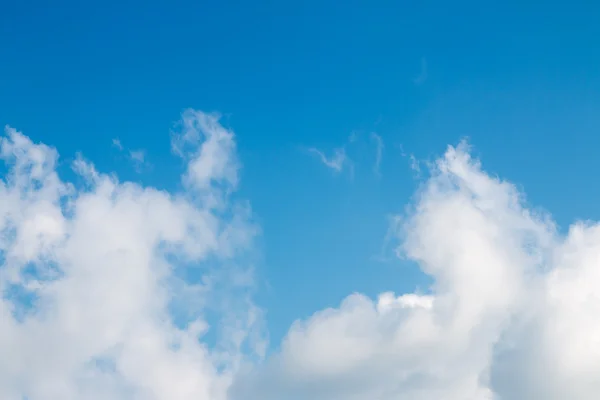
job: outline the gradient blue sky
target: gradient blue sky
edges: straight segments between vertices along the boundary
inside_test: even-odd
[[[257,303],[266,310],[272,345],[276,346],[294,320],[310,316],[314,311],[339,304],[345,296],[356,291],[372,295],[388,290],[404,292],[427,282],[411,264],[393,259],[384,247],[389,215],[401,211],[419,183],[408,156],[429,161],[466,135],[488,170],[525,187],[531,204],[543,204],[563,227],[575,218],[600,218],[600,186],[596,184],[600,143],[600,5],[594,2],[418,1],[307,1],[300,2],[116,1],[90,2],[66,1],[5,1],[0,4],[0,123],[12,125],[35,140],[56,146],[66,164],[60,170],[69,175],[67,162],[80,150],[101,170],[117,172],[120,177],[167,189],[176,188],[182,163],[171,156],[168,132],[185,107],[222,113],[222,123],[236,132],[242,169],[241,195],[250,200],[262,226]],[[316,148],[328,155],[344,144],[355,171],[352,175],[346,170],[336,174],[307,149]],[[144,149],[147,166],[137,169],[111,142],[117,137],[125,149]],[[375,173],[376,147],[370,135],[374,131],[384,142],[379,175]],[[349,144],[353,131],[358,139]]]

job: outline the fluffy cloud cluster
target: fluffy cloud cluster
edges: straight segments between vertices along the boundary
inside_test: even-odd
[[[512,184],[487,175],[476,160],[470,159],[468,147],[464,144],[448,151],[434,166],[430,177],[416,195],[415,203],[398,225],[399,255],[415,261],[433,281],[430,294],[401,294],[383,293],[376,302],[358,293],[345,299],[339,308],[320,311],[308,320],[295,323],[277,354],[259,369],[249,370],[236,383],[232,392],[235,399],[290,400],[312,399],[317,400],[464,400],[597,399],[600,388],[600,226],[580,223],[573,225],[566,237],[560,237],[548,216],[528,210],[521,195]]]
[[[306,321],[296,321],[274,355],[263,361],[264,343],[259,311],[251,302],[252,273],[245,265],[257,229],[247,205],[235,199],[239,166],[232,132],[222,127],[215,116],[188,110],[173,135],[172,148],[186,163],[180,194],[120,182],[113,176],[102,174],[81,157],[72,164],[80,178],[69,184],[57,175],[57,152],[9,128],[0,143],[0,155],[9,168],[0,186],[0,398],[9,400],[132,399],[147,400],[463,400],[596,399],[600,384],[600,225],[575,223],[566,235],[559,235],[548,215],[530,210],[514,185],[486,174],[464,144],[450,149],[437,162],[397,227],[398,255],[416,262],[433,283],[428,293],[382,293],[376,301],[358,293],[348,296],[338,308],[319,311]]]
[[[231,197],[237,183],[238,164],[233,133],[220,126],[216,116],[190,110],[184,113],[179,127],[173,134],[173,144],[188,165],[183,178],[184,192],[173,194],[127,182],[121,183],[115,177],[98,173],[94,166],[80,157],[72,165],[79,177],[75,184],[63,181],[56,172],[58,155],[55,149],[33,141],[9,127],[0,142],[0,156],[8,167],[5,178],[0,184],[0,290],[0,398],[8,400],[130,399],[223,400],[235,372],[247,357],[259,357],[264,350],[257,311],[250,301],[251,282],[248,269],[238,261],[249,250],[257,228],[246,205]],[[209,321],[214,329],[211,346],[200,340],[208,335]]]

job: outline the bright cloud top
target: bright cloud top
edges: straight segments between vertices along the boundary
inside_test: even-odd
[[[600,321],[600,227],[591,223],[573,225],[566,237],[559,236],[549,216],[530,210],[515,186],[486,174],[464,144],[450,148],[435,164],[397,228],[398,254],[417,263],[433,282],[429,293],[381,294],[376,301],[360,294],[350,294],[337,309],[321,310],[305,321],[296,321],[276,354],[261,362],[265,344],[260,327],[260,312],[251,302],[252,275],[245,263],[257,231],[248,205],[235,199],[239,167],[233,133],[220,125],[216,116],[189,110],[173,134],[173,150],[186,161],[182,193],[170,193],[116,180],[95,170],[94,166],[80,157],[73,166],[83,179],[77,183],[64,182],[56,173],[57,152],[8,128],[0,146],[0,155],[10,168],[0,188],[0,250],[2,255],[0,317],[0,398],[11,400],[95,399],[210,400],[390,400],[595,399],[600,391]],[[217,339],[209,345],[207,329],[217,329]]]
[[[431,293],[395,295],[384,292],[376,302],[360,294],[349,295],[338,309],[321,310],[308,320],[293,325],[279,352],[260,369],[248,371],[234,386],[235,399],[396,400],[454,399],[458,400],[595,399],[600,389],[600,350],[598,317],[600,310],[600,227],[594,224],[575,224],[566,238],[558,236],[550,219],[525,207],[523,198],[513,185],[487,175],[476,160],[470,159],[468,147],[464,144],[448,151],[434,166],[430,177],[416,195],[415,204],[404,218],[397,232],[400,240],[399,254],[416,262],[433,281]]]

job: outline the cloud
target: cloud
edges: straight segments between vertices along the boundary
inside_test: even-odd
[[[129,152],[130,156],[131,159],[140,163],[143,163],[145,160],[145,151],[143,150],[135,150]]]
[[[150,165],[146,159],[146,154],[145,150],[144,150],[138,149],[140,150],[133,150],[129,151],[129,156],[130,160],[134,163],[134,167],[136,171],[136,172],[141,173],[144,168],[145,167],[149,167]]]
[[[0,157],[9,168],[0,186],[0,398],[10,400],[97,399],[260,400],[423,400],[436,399],[463,400],[596,399],[599,391],[600,337],[600,223],[575,222],[564,235],[559,233],[549,215],[530,207],[514,185],[486,173],[465,142],[449,149],[435,162],[405,213],[393,217],[388,240],[395,241],[398,255],[417,264],[433,283],[428,291],[395,295],[391,286],[374,299],[359,293],[349,294],[338,307],[323,310],[293,324],[276,352],[264,361],[266,335],[262,327],[262,311],[252,303],[253,275],[247,264],[252,258],[253,238],[260,233],[247,203],[236,197],[240,167],[233,132],[220,125],[218,116],[188,109],[172,134],[172,150],[186,162],[182,192],[170,193],[132,183],[100,172],[81,155],[73,164],[74,171],[83,177],[83,185],[65,181],[56,172],[59,152],[8,127],[0,142]]]
[[[142,149],[138,149],[134,150],[127,150],[127,156],[132,163],[137,173],[141,173],[145,168],[151,167],[151,164],[147,161],[146,156],[146,151]],[[121,152],[126,151],[126,150],[122,143],[119,139],[112,139],[112,145]]]
[[[417,159],[414,155],[415,154],[407,154],[404,149],[402,145],[401,144],[397,146],[399,146],[400,152],[402,157],[406,157],[409,159],[410,163],[409,167],[413,171],[415,178],[420,178],[421,176],[421,161]]]
[[[355,144],[359,139],[359,132],[353,131],[349,136],[346,143],[340,147],[334,148],[331,155],[329,156],[323,151],[313,147],[308,148],[308,152],[316,155],[321,162],[327,167],[331,169],[336,173],[339,173],[346,169],[349,170],[351,177],[354,173],[354,163],[347,154],[346,147],[349,145]]]
[[[8,127],[0,141],[0,157],[9,169],[0,184],[0,291],[0,398],[10,400],[92,399],[225,400],[228,387],[240,365],[263,357],[266,340],[261,327],[261,312],[252,302],[252,271],[245,263],[252,259],[253,239],[259,232],[247,203],[234,197],[240,165],[236,157],[233,132],[223,129],[216,116],[190,110],[183,114],[182,127],[173,133],[173,140],[186,139],[186,171],[182,177],[186,191],[171,193],[129,182],[119,182],[115,176],[102,173],[80,155],[72,166],[84,178],[83,186],[63,180],[56,171],[58,152],[47,145],[35,143],[16,130]]]
[[[231,391],[233,399],[294,400],[306,399],[323,400],[426,400],[433,399],[464,400],[595,399],[599,390],[600,346],[597,339],[600,334],[600,263],[600,224],[575,222],[566,236],[559,235],[549,216],[528,208],[523,196],[514,185],[486,174],[478,161],[470,158],[468,145],[464,144],[451,148],[432,168],[430,177],[417,192],[414,203],[403,217],[394,220],[399,254],[417,263],[434,282],[428,293],[409,293],[398,296],[386,291],[374,300],[361,294],[350,294],[338,308],[321,310],[308,319],[294,323],[277,353],[258,369],[249,369],[236,381]]]
[[[411,170],[415,173],[416,177],[420,177],[421,172],[420,163],[418,159],[412,154],[409,155],[410,162],[410,166]]]
[[[346,153],[345,148],[341,147],[333,150],[333,154],[329,157],[328,157],[321,151],[315,148],[309,148],[309,152],[310,152],[318,156],[318,157],[324,165],[338,173],[341,172],[347,165],[350,169],[352,165]]]
[[[417,76],[413,79],[413,83],[418,86],[424,84],[428,77],[428,66],[426,58],[422,58],[421,61],[421,65],[420,70]]]
[[[371,133],[371,138],[375,143],[376,148],[376,152],[375,161],[373,169],[376,175],[380,175],[380,167],[382,159],[383,152],[384,146],[382,138],[378,134],[374,133]]]
[[[112,140],[112,145],[116,148],[121,151],[124,149],[122,144],[120,140],[115,138],[113,139]]]
[[[189,110],[184,113],[179,125],[180,131],[172,134],[172,150],[184,159],[188,161],[186,174],[182,178],[188,189],[204,191],[214,188],[216,182],[220,188],[226,187],[230,191],[234,191],[238,183],[238,175],[239,163],[237,159],[236,148],[233,133],[219,124],[219,114],[207,114],[193,110]]]

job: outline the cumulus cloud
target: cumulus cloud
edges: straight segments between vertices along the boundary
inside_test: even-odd
[[[361,294],[352,294],[337,308],[320,311],[307,320],[297,321],[291,328],[278,353],[258,369],[247,370],[232,388],[233,399],[396,400],[428,400],[433,399],[464,400],[595,399],[600,389],[600,347],[598,339],[600,332],[600,226],[592,223],[575,223],[566,236],[559,235],[549,216],[531,209],[514,185],[486,174],[478,161],[471,158],[466,144],[451,148],[434,165],[429,178],[418,192],[410,211],[395,222],[399,253],[417,264],[434,281],[429,292],[397,295],[385,291],[375,301]]]
[[[116,176],[102,173],[80,155],[72,168],[84,178],[82,184],[67,182],[56,173],[58,151],[46,145],[37,143],[10,127],[0,141],[0,156],[9,170],[0,184],[0,377],[0,398],[9,400],[142,399],[214,400],[227,399],[227,389],[238,368],[249,360],[259,359],[264,352],[265,338],[260,327],[261,312],[251,301],[252,283],[251,270],[242,263],[250,257],[253,238],[258,232],[248,205],[233,196],[239,164],[235,154],[234,135],[220,125],[216,116],[190,110],[183,114],[182,128],[173,132],[173,142],[187,141],[186,153],[181,153],[188,166],[183,178],[186,192],[172,193],[117,180]],[[208,344],[208,331],[214,331]]]
[[[385,290],[375,300],[359,293],[350,294],[338,307],[319,311],[310,318],[296,321],[275,353],[264,361],[266,341],[260,310],[252,303],[252,270],[244,265],[251,255],[253,238],[259,233],[248,204],[236,198],[240,167],[233,132],[220,125],[217,115],[188,110],[172,134],[173,151],[185,161],[182,193],[170,193],[119,180],[98,170],[80,155],[72,165],[84,183],[65,182],[56,172],[58,153],[54,148],[34,142],[10,127],[0,141],[0,157],[9,168],[0,185],[0,398],[10,400],[98,399],[205,400],[428,400],[432,399],[465,400],[596,399],[600,388],[600,320],[600,225],[590,222],[573,224],[565,235],[559,234],[549,215],[531,208],[514,185],[487,174],[464,143],[449,150],[434,164],[406,213],[390,219],[398,255],[418,264],[433,282],[428,291],[398,294]]]
[[[187,170],[183,178],[184,183],[189,190],[215,191],[215,186],[224,189],[228,192],[234,190],[238,183],[238,164],[234,134],[219,124],[219,114],[205,114],[192,110],[188,110],[183,115],[176,132],[172,133],[172,147],[173,151],[187,161]]]

